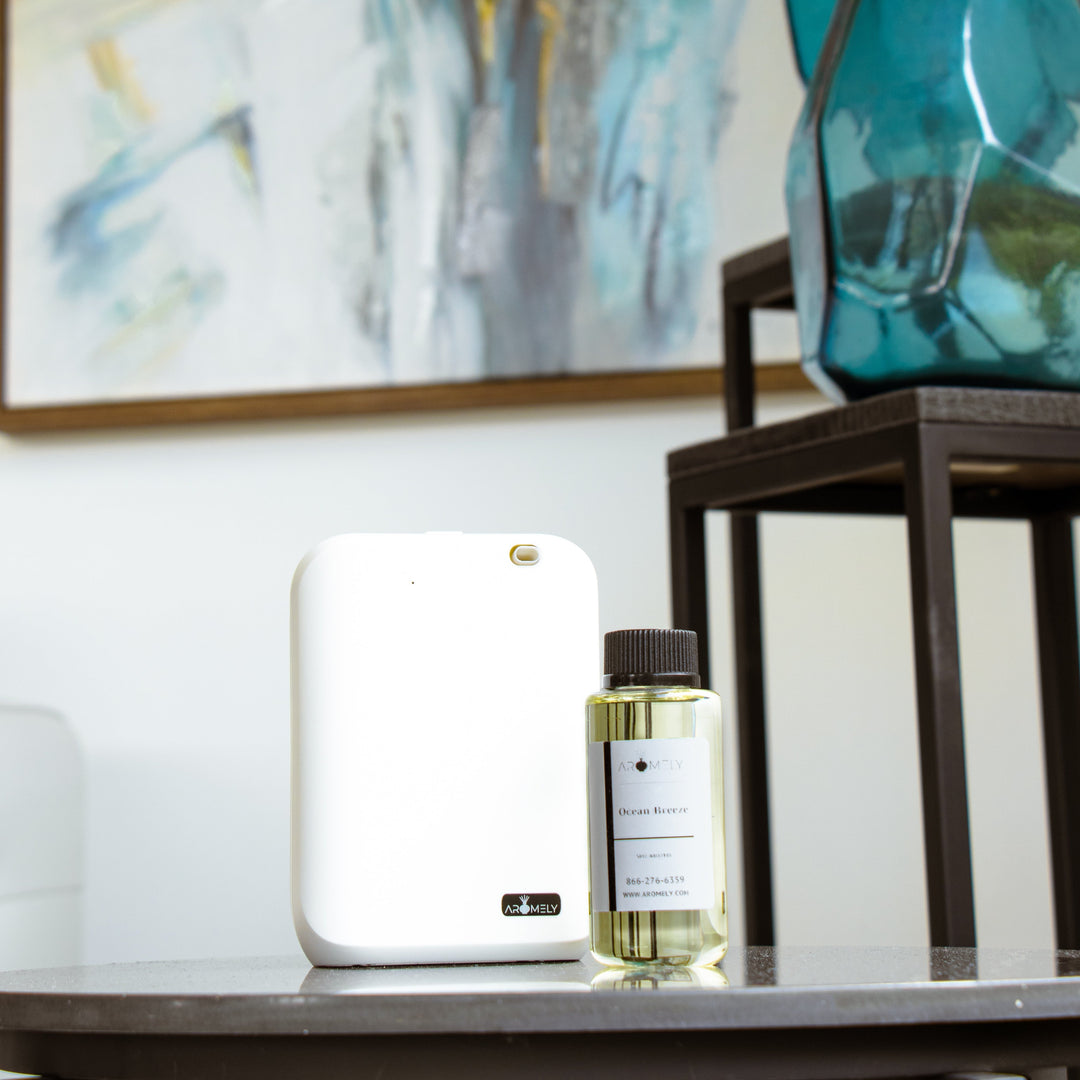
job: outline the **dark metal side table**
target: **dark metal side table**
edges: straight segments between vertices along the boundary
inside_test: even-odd
[[[965,1071],[1023,1073],[1080,1063],[1080,954],[911,949],[750,949],[734,949],[720,972],[620,974],[591,963],[491,965],[485,967],[315,970],[298,958],[136,964],[0,973],[0,1068],[85,1080],[344,1078],[355,1080],[444,1077],[587,1080],[600,1077],[653,1076],[671,1080],[834,1080],[936,1075]]]
[[[951,526],[953,516],[1027,519],[1031,526],[1057,940],[1059,947],[1080,947],[1080,782],[1080,672],[1071,517],[1080,512],[1080,394],[930,387],[897,391],[781,424],[754,427],[750,312],[755,307],[791,307],[792,293],[786,240],[730,261],[724,268],[728,436],[675,451],[668,458],[673,625],[698,631],[705,665],[708,655],[704,513],[712,509],[731,510],[732,586],[740,779],[748,942],[773,945],[774,933],[765,746],[766,719],[757,514],[764,511],[907,515],[926,864],[931,942],[936,945],[974,946],[975,932]]]

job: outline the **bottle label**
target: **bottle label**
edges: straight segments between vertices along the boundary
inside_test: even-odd
[[[593,911],[699,910],[714,907],[715,892],[709,744],[706,738],[625,740],[589,743],[588,771],[591,850],[591,894]]]

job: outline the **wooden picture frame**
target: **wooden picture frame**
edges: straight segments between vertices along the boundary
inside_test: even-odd
[[[9,55],[14,41],[12,3],[3,3],[3,44],[0,73],[4,89],[0,165],[4,179],[4,315],[0,332],[0,430],[13,433],[159,424],[289,418],[502,406],[519,406],[722,394],[723,376],[719,365],[643,367],[639,359],[626,370],[579,370],[556,374],[487,375],[475,378],[366,385],[289,387],[267,392],[259,388],[237,392],[152,393],[144,396],[128,391],[98,396],[76,393],[63,400],[32,400],[17,392],[19,370],[12,356],[12,315],[28,320],[12,289],[23,264],[12,259],[12,252],[20,250],[9,238],[12,169],[11,146],[13,64]],[[122,96],[126,94],[133,110],[146,108],[128,62],[110,43],[95,42],[91,65],[101,85]],[[797,390],[809,385],[796,364],[763,364],[758,377],[761,390]],[[93,0],[105,12],[120,0]],[[473,55],[473,65],[484,65],[484,56]],[[484,27],[475,28],[477,40],[483,39]],[[472,11],[471,0],[465,0],[463,8]],[[186,0],[190,8],[201,0]],[[718,8],[729,0],[714,0]],[[173,2],[171,10],[186,6]],[[73,214],[67,202],[64,214]]]
[[[300,393],[237,395],[207,398],[79,404],[45,407],[13,407],[0,403],[0,432],[20,433],[169,424],[308,418],[387,413],[451,410],[494,406],[514,407],[713,396],[719,398],[725,392],[722,367],[664,371],[491,380],[467,384],[429,384],[413,387],[385,387]],[[814,389],[796,361],[763,364],[755,369],[757,393],[799,392]]]

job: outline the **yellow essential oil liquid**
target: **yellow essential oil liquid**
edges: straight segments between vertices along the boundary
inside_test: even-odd
[[[696,634],[688,630],[620,630],[605,635],[604,689],[587,698],[590,859],[591,948],[604,964],[703,965],[719,963],[727,949],[727,927],[723,814],[723,770],[719,696],[700,686]]]

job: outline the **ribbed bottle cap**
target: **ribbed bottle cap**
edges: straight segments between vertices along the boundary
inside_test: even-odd
[[[700,686],[697,638],[696,632],[685,630],[653,629],[631,629],[608,632],[604,640],[604,686],[669,685]]]

